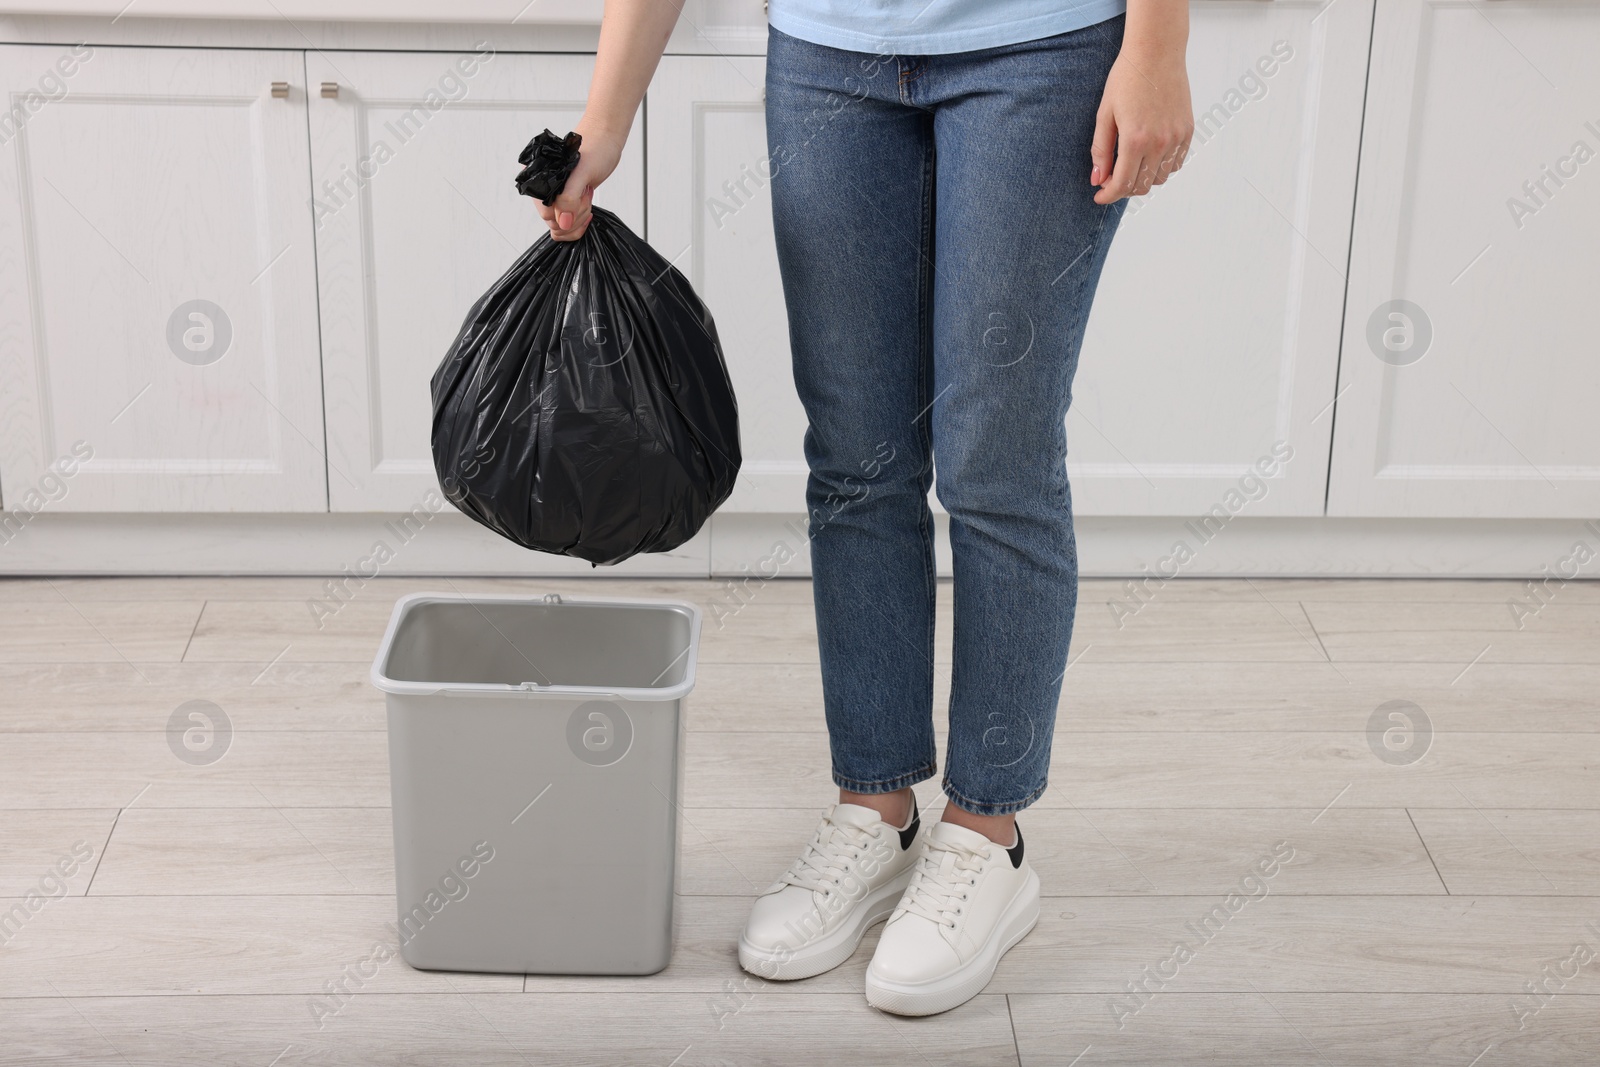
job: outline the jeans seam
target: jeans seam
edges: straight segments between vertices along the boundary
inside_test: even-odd
[[[897,94],[902,105],[931,113],[933,109],[930,105],[919,104],[913,99],[912,89],[927,71],[929,63],[925,57],[905,57],[901,56],[897,82]]]
[[[933,284],[935,167],[936,145],[930,129],[924,156],[922,190],[922,232],[920,236],[920,275],[918,293],[919,358],[918,365],[918,403],[933,389],[930,377],[933,366],[931,295]],[[937,590],[937,575],[934,561],[935,541],[930,510],[926,502],[926,490],[920,478],[917,484],[920,491],[919,526],[920,547],[929,612],[925,649],[936,650]],[[924,455],[930,464],[933,456],[933,412],[931,401],[924,410],[925,420],[919,417],[920,425],[914,428],[921,437]],[[929,753],[930,763],[937,764],[937,752],[935,746]],[[930,683],[936,668],[930,663]]]

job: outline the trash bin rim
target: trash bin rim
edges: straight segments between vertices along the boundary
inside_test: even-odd
[[[668,701],[681,699],[695,687],[696,659],[703,614],[696,603],[671,599],[560,595],[559,605],[650,608],[676,611],[689,618],[688,662],[682,679],[671,687],[628,687],[485,683],[437,683],[408,681],[388,677],[384,670],[402,619],[416,606],[426,603],[499,602],[534,604],[552,603],[542,595],[419,592],[402,595],[396,601],[368,678],[378,690],[395,695],[428,696],[442,693],[491,696],[566,696],[635,701]]]

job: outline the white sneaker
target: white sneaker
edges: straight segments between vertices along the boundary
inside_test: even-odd
[[[975,831],[942,821],[929,831],[906,892],[884,929],[865,977],[867,1002],[882,1010],[904,1015],[927,1015],[949,1010],[971,999],[989,983],[1001,957],[1035,926],[1040,912],[1040,881],[1024,859],[1020,827],[1014,844],[1009,850]]]
[[[891,827],[872,808],[839,802],[828,810],[810,843],[788,871],[757,898],[739,943],[739,959],[743,969],[767,979],[788,980],[810,977],[836,967],[852,955],[867,929],[886,918],[895,908],[910,878],[921,820],[913,796],[911,813],[904,828]]]

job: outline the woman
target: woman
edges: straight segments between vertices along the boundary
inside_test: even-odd
[[[742,966],[769,979],[803,979],[843,963],[872,924],[888,918],[865,979],[870,1004],[914,1016],[949,1010],[983,990],[1002,955],[1034,927],[1041,893],[1014,816],[1044,793],[1057,702],[1071,634],[1078,582],[1063,431],[1073,374],[1096,283],[1127,196],[1143,194],[1181,166],[1193,127],[1185,64],[1188,0],[771,0],[766,95],[774,226],[790,327],[795,384],[805,408],[813,585],[833,777],[841,792],[796,863],[756,900],[738,948]],[[579,240],[589,223],[592,192],[611,173],[679,11],[674,0],[607,0],[579,163],[560,198],[540,210],[556,240]],[[911,786],[937,771],[932,717],[935,583],[933,525],[926,501],[937,456],[937,495],[949,513],[953,570],[954,644],[943,818],[923,838]]]

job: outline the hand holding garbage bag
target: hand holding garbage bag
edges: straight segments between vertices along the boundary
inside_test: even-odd
[[[523,547],[612,565],[639,553],[668,551],[690,539],[731,492],[741,463],[737,406],[712,317],[683,275],[609,211],[594,207],[587,229],[577,241],[539,240],[475,303],[449,352],[432,378],[434,463],[444,494],[465,514]],[[551,203],[577,163],[581,136],[558,137],[546,130],[524,150],[517,189]]]

